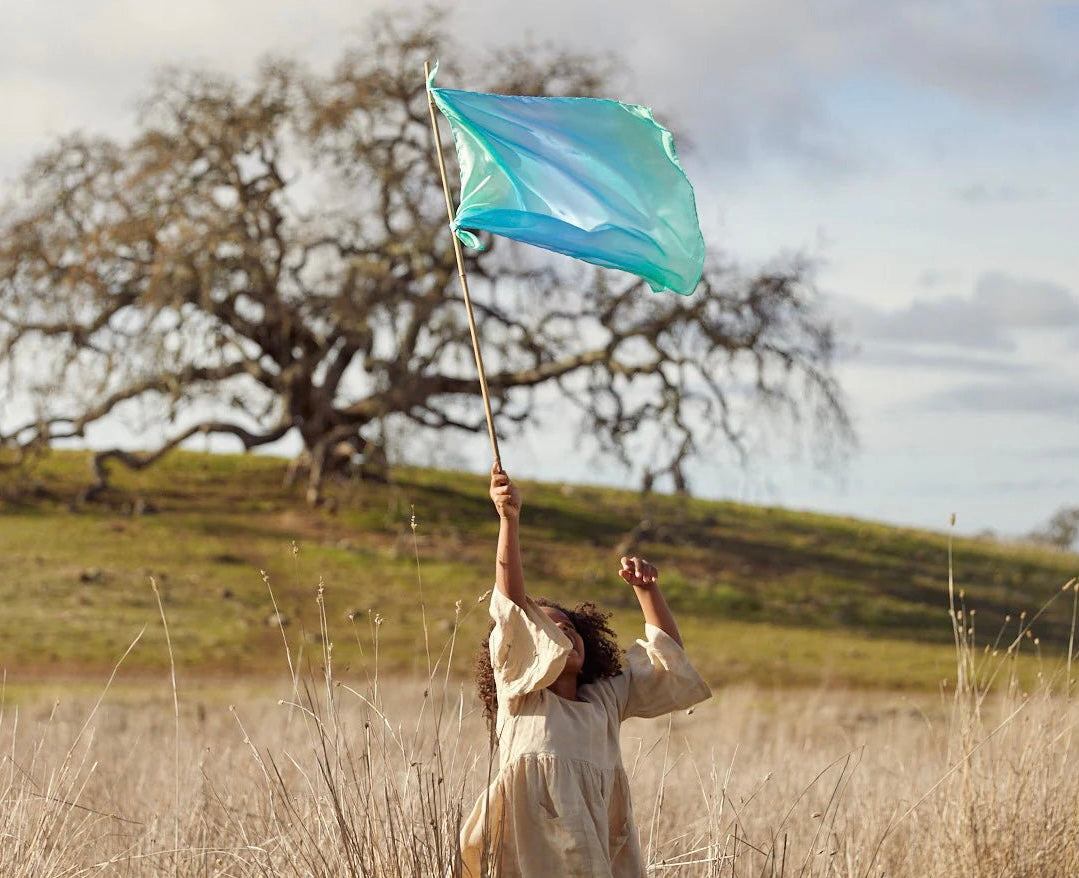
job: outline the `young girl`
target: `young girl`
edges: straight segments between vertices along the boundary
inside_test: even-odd
[[[538,878],[570,876],[642,878],[645,869],[630,806],[628,779],[622,764],[619,743],[619,724],[628,717],[654,717],[691,706],[709,697],[711,692],[687,660],[675,620],[660,591],[657,568],[641,558],[622,558],[619,575],[634,591],[645,618],[645,636],[626,652],[626,668],[620,667],[620,654],[603,614],[590,602],[571,610],[535,602],[526,595],[519,544],[520,493],[498,466],[492,471],[490,495],[500,517],[495,582],[490,608],[493,624],[486,653],[479,658],[477,680],[499,746],[500,769],[466,821],[461,836],[464,875],[473,878]]]

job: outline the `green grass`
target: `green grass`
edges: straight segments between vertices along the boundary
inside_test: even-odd
[[[371,672],[376,613],[384,620],[377,630],[380,670],[426,668],[420,601],[421,582],[432,652],[437,657],[449,637],[459,600],[463,609],[453,669],[466,673],[487,617],[477,598],[491,585],[496,524],[482,476],[406,468],[395,471],[390,484],[350,481],[331,484],[325,509],[307,509],[300,488],[284,489],[285,460],[257,456],[174,453],[143,473],[116,469],[113,486],[100,504],[72,507],[70,500],[87,478],[85,454],[56,451],[25,472],[0,473],[0,549],[5,565],[0,587],[0,664],[12,675],[94,675],[111,666],[145,625],[146,632],[124,666],[133,672],[163,669],[169,661],[151,577],[158,583],[181,673],[222,675],[278,673],[286,666],[281,632],[275,623],[267,580],[285,620],[288,642],[303,663],[323,661],[316,596],[323,582],[335,664],[345,675]],[[625,538],[644,518],[654,523],[633,550],[655,560],[696,662],[713,682],[749,680],[778,686],[821,683],[930,689],[955,672],[947,605],[947,536],[830,516],[599,488],[524,482],[524,557],[530,590],[567,603],[590,598],[613,611],[617,629],[629,643],[641,624],[631,595],[614,573]],[[1017,623],[1004,620],[1054,601],[1033,628],[1048,661],[1066,648],[1074,595],[1053,600],[1079,567],[1076,555],[984,540],[955,540],[955,574],[967,607],[976,608],[980,641],[1013,637]]]

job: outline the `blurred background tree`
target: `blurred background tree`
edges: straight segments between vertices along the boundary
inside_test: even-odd
[[[392,456],[394,434],[410,425],[429,431],[483,429],[483,417],[434,154],[422,73],[424,61],[442,57],[442,81],[479,90],[523,94],[603,94],[612,75],[609,61],[546,50],[512,50],[480,61],[469,75],[444,60],[463,57],[432,15],[404,26],[377,20],[364,43],[344,53],[332,74],[320,77],[288,60],[268,60],[247,83],[200,71],[165,70],[143,105],[137,134],[126,143],[78,133],[61,139],[28,168],[19,197],[0,213],[0,377],[8,391],[0,416],[0,440],[23,457],[121,418],[147,440],[139,452],[97,445],[86,500],[106,489],[110,460],[140,469],[197,435],[230,434],[247,449],[268,445],[295,431],[302,441],[308,500],[317,503],[326,474],[351,459],[379,471]],[[500,240],[488,251],[467,257],[498,426],[537,422],[559,399],[569,402],[589,447],[630,467],[647,487],[665,478],[675,490],[689,490],[685,464],[720,442],[743,456],[764,415],[799,431],[806,422],[819,448],[849,447],[854,436],[835,374],[835,329],[818,309],[810,265],[796,257],[779,261],[769,270],[747,274],[713,256],[695,296],[654,295],[637,279],[556,259]]]
[[[1045,525],[1029,533],[1029,539],[1058,548],[1065,551],[1071,548],[1079,537],[1079,507],[1060,507],[1048,520]]]

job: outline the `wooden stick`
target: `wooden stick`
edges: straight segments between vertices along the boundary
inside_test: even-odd
[[[428,103],[439,168],[443,187],[451,236],[458,269],[458,275],[463,295],[484,408],[492,452],[495,466],[501,471],[501,462],[488,389],[464,264],[461,244],[453,229],[454,213],[433,97],[428,90]],[[430,76],[429,63],[425,61],[424,70],[425,86]]]

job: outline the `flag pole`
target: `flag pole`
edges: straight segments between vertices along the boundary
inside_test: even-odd
[[[428,89],[427,93],[430,117],[452,241],[458,270],[458,275],[465,305],[475,361],[477,369],[494,463],[497,469],[501,471],[501,459],[494,424],[487,383],[470,294],[465,269],[461,244],[453,228],[454,213],[433,97]],[[424,76],[425,88],[430,76],[429,62],[424,63]]]

